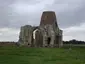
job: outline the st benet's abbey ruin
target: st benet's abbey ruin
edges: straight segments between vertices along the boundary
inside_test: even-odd
[[[42,14],[40,22],[40,25],[39,26],[35,26],[35,27],[30,25],[26,25],[21,27],[19,37],[19,41],[17,42],[21,45],[23,45],[31,47],[62,47],[63,46],[62,37],[62,30],[59,29],[57,22],[56,15],[54,11],[44,11]]]

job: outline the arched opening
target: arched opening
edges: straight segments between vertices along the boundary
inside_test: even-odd
[[[43,36],[40,30],[39,29],[35,29],[33,32],[33,40],[34,46],[41,47],[42,47],[43,43]]]
[[[51,39],[49,36],[47,39],[47,45],[50,45]]]
[[[38,30],[39,29],[35,29],[33,32],[33,39],[35,39],[35,35]]]

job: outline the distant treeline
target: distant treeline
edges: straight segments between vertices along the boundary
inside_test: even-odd
[[[64,44],[85,44],[85,41],[80,41],[73,39],[74,40],[67,41],[63,41]]]
[[[73,39],[74,40],[64,41],[63,40],[63,44],[85,44],[85,41],[80,41]],[[0,46],[18,46],[18,43],[16,42],[12,42],[8,41],[10,42],[0,42]]]
[[[0,46],[15,46],[17,42],[12,42],[8,41],[10,42],[0,42]]]

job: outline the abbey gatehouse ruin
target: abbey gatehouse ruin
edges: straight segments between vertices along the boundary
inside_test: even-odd
[[[31,47],[62,47],[63,46],[62,37],[62,30],[59,29],[57,22],[56,15],[54,11],[44,11],[42,14],[40,24],[39,26],[35,26],[27,25],[21,27],[19,38],[19,41],[18,41],[20,45],[23,45]]]

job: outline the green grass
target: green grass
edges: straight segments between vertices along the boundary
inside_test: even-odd
[[[66,48],[35,48],[21,47],[0,47],[0,64],[85,64],[85,48],[83,47],[76,47],[78,48],[73,47],[72,49]]]

